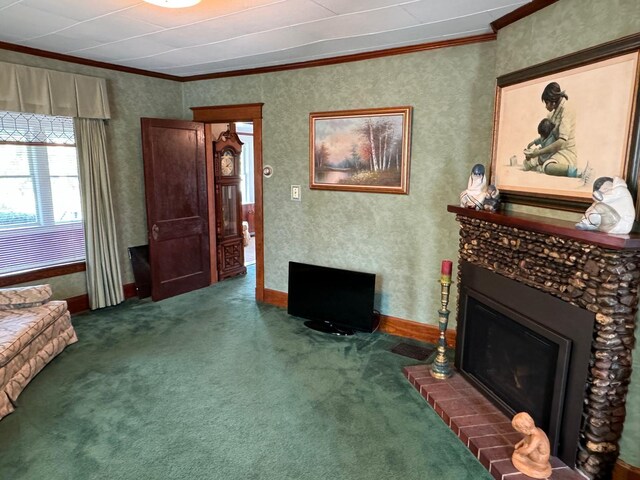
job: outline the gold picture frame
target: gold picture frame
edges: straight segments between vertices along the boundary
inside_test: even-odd
[[[411,118],[412,106],[310,113],[309,119],[310,141],[310,189],[357,191],[379,193],[408,194],[409,183]]]

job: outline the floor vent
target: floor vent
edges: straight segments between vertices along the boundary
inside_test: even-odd
[[[422,361],[426,360],[430,355],[434,352],[435,348],[418,346],[406,343],[399,343],[392,348],[391,352],[407,357]]]

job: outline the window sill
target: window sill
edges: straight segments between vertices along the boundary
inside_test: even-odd
[[[74,263],[49,267],[41,269],[3,275],[0,275],[0,287],[4,287],[32,281],[38,280],[85,271],[86,269],[86,262],[77,262]]]

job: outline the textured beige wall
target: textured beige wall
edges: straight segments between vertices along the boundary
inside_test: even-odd
[[[562,0],[544,9],[501,30],[498,35],[496,62],[496,77],[514,71],[519,70],[564,55],[628,35],[640,32],[640,2],[636,0]],[[640,466],[640,354],[636,347],[633,365],[634,369],[627,401],[627,416],[621,443],[621,458],[629,464]],[[520,207],[518,209],[545,215],[550,212],[539,211]],[[563,211],[563,218],[575,218]]]
[[[466,185],[471,166],[488,158],[490,150],[495,43],[491,42],[332,66],[184,84],[186,114],[191,106],[264,102],[263,139],[264,163],[274,166],[274,176],[264,180],[265,283],[268,288],[287,292],[288,261],[299,261],[376,273],[378,277],[378,309],[386,314],[425,323],[437,324],[440,261],[445,258],[457,258],[458,231],[454,216],[446,212],[447,203],[457,203],[459,193]],[[396,106],[413,105],[413,136],[411,144],[410,195],[397,195],[309,190],[309,116],[311,112]],[[290,201],[290,184],[302,185],[302,202]]]
[[[182,110],[182,96],[181,85],[175,82],[53,60],[0,49],[0,61],[107,78],[108,92],[112,118],[107,123],[109,165],[122,274],[124,284],[134,282],[127,251],[127,247],[147,243],[143,167],[141,151],[140,117],[180,118]],[[86,293],[85,272],[45,280],[53,287],[55,298],[68,298]]]

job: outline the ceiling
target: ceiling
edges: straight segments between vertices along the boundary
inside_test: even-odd
[[[148,4],[140,0],[0,0],[0,41],[26,47],[175,76],[190,76],[266,67],[480,35],[491,32],[490,23],[532,0],[206,0],[190,8],[168,9]]]

